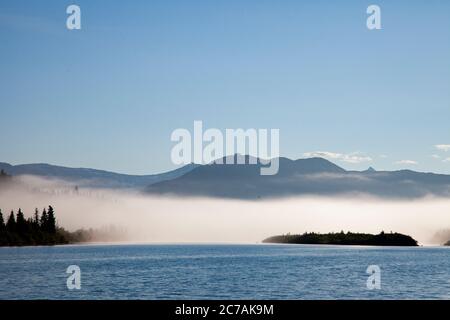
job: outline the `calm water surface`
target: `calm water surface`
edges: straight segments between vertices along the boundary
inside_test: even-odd
[[[450,299],[450,248],[442,247],[394,248],[283,245],[86,245],[75,246],[0,248],[0,299],[416,299]],[[368,276],[365,271],[369,265],[378,265],[381,269],[381,290],[367,290],[366,283]],[[67,277],[66,270],[69,265],[78,265],[81,269],[81,290],[68,290],[66,284]]]

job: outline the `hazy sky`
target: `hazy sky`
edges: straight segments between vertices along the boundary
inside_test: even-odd
[[[170,158],[170,133],[177,128],[192,129],[194,120],[202,120],[206,128],[280,128],[280,151],[283,156],[298,158],[323,152],[336,163],[348,169],[364,169],[369,166],[391,170],[402,168],[450,173],[450,147],[439,150],[434,145],[450,145],[450,1],[252,1],[248,0],[198,1],[34,1],[0,0],[0,160],[13,163],[46,162],[59,165],[91,167],[130,173],[153,173],[173,168]],[[74,2],[82,8],[82,30],[66,30],[66,7]],[[366,27],[366,9],[371,3],[381,6],[382,30],[369,31]]]

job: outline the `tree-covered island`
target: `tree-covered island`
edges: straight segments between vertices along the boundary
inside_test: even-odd
[[[292,244],[312,244],[335,245],[353,245],[376,246],[419,246],[416,240],[409,236],[398,233],[386,233],[382,232],[376,235],[361,233],[341,232],[339,233],[329,233],[325,234],[315,233],[305,233],[301,235],[292,235],[290,234],[274,236],[263,240],[263,243]]]

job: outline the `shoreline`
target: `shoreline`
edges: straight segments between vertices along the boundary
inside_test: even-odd
[[[56,244],[54,245],[35,245],[13,246],[0,246],[0,250],[3,248],[38,248],[71,247],[79,247],[124,246],[200,246],[198,247],[205,246],[291,246],[306,247],[329,248],[367,248],[374,249],[387,248],[391,249],[414,248],[450,248],[450,246],[435,244],[423,244],[416,246],[399,246],[377,245],[359,245],[321,244],[284,243],[258,243],[234,242],[230,243],[224,242],[86,242],[84,243]]]

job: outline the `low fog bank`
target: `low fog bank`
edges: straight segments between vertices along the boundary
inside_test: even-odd
[[[269,236],[286,233],[321,232],[334,232],[345,231],[374,233],[394,231],[410,235],[423,244],[441,244],[450,239],[445,239],[450,232],[443,232],[437,237],[436,232],[450,228],[450,199],[438,198],[429,198],[417,200],[390,201],[365,197],[303,197],[254,201],[227,200],[203,198],[152,197],[133,193],[96,189],[77,189],[67,183],[33,177],[20,177],[20,183],[11,185],[0,190],[0,207],[6,217],[12,209],[22,208],[26,216],[31,216],[37,206],[40,210],[51,204],[55,209],[59,225],[70,231],[85,228],[101,229],[107,226],[113,226],[127,231],[124,240],[134,242],[211,242],[256,243]]]

